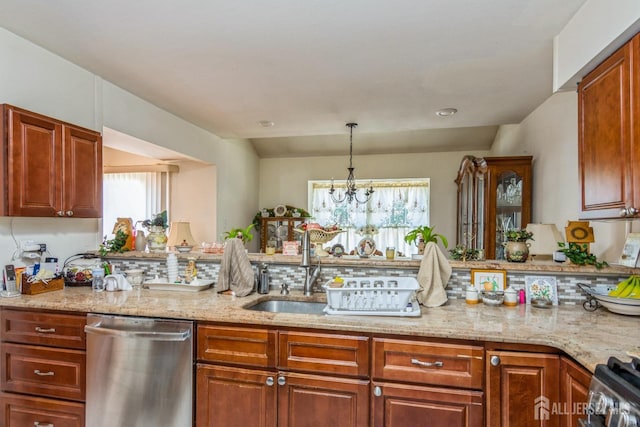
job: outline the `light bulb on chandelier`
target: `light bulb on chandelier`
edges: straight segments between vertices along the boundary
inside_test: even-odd
[[[335,194],[336,190],[332,179],[331,187],[329,191],[332,199],[335,203],[341,203],[346,200],[349,204],[354,200],[358,203],[362,204],[366,203],[374,192],[372,185],[370,184],[369,188],[364,191],[364,199],[358,198],[358,188],[356,187],[356,183],[354,173],[355,168],[352,166],[353,128],[357,126],[357,123],[347,123],[346,126],[350,128],[350,150],[349,159],[348,176],[345,185],[345,192],[341,196],[339,192],[337,196]]]

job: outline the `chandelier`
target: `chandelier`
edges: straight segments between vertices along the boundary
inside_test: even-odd
[[[357,126],[357,123],[347,123],[346,126],[350,128],[350,150],[349,159],[348,176],[346,181],[344,194],[338,193],[338,196],[335,195],[336,190],[333,183],[333,178],[329,192],[333,201],[338,204],[343,202],[346,200],[348,204],[354,200],[358,203],[362,204],[366,203],[374,192],[371,183],[369,188],[365,190],[364,199],[360,199],[358,196],[358,189],[356,185],[354,174],[354,168],[352,165],[352,146],[353,128]]]

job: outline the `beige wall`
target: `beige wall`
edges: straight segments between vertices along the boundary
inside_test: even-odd
[[[492,148],[491,155],[511,155],[530,154],[534,156],[533,175],[533,222],[544,223],[555,223],[562,232],[568,220],[578,220],[580,201],[580,192],[578,178],[577,147],[577,93],[573,91],[555,93],[518,125],[501,127]],[[593,253],[609,262],[615,262],[620,255],[627,232],[640,230],[640,220],[633,221],[590,221],[594,229],[596,241],[591,248]]]
[[[450,241],[450,246],[455,244],[456,210],[457,187],[454,182],[461,159],[466,154],[481,156],[488,154],[485,150],[474,152],[454,152],[419,154],[400,154],[355,156],[353,160],[357,182],[366,184],[368,178],[416,178],[427,177],[431,179],[430,218],[431,225],[436,227],[437,232],[446,236]],[[260,167],[259,208],[272,208],[278,204],[286,204],[307,208],[307,184],[309,180],[345,179],[347,174],[348,156],[333,157],[291,158],[260,159]]]

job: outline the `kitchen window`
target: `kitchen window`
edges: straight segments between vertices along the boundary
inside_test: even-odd
[[[134,172],[114,173],[105,171],[103,178],[103,235],[112,235],[113,226],[119,217],[132,219],[134,223],[150,218],[155,214],[167,209],[169,197],[169,172]]]
[[[390,246],[407,256],[418,251],[415,247],[406,243],[404,237],[408,231],[420,225],[429,225],[429,206],[430,184],[429,178],[416,179],[376,180],[371,181],[374,191],[369,201],[363,205],[355,201],[351,202],[334,203],[329,193],[331,181],[309,181],[309,198],[310,214],[314,217],[314,221],[324,226],[336,224],[347,232],[340,234],[325,246],[329,246],[339,243],[343,245],[347,254],[351,252],[363,236],[357,232],[359,228],[368,225],[374,225],[378,232],[372,236],[378,250],[384,253],[385,248]],[[337,196],[344,191],[344,181],[340,182],[334,182]],[[364,181],[358,181],[360,197],[369,183]]]

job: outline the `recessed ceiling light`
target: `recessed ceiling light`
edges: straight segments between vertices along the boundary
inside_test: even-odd
[[[436,110],[436,115],[440,117],[446,117],[451,116],[457,113],[459,111],[455,108],[444,108],[437,111]]]
[[[266,120],[262,120],[258,123],[263,127],[272,127],[276,124],[272,121]]]

